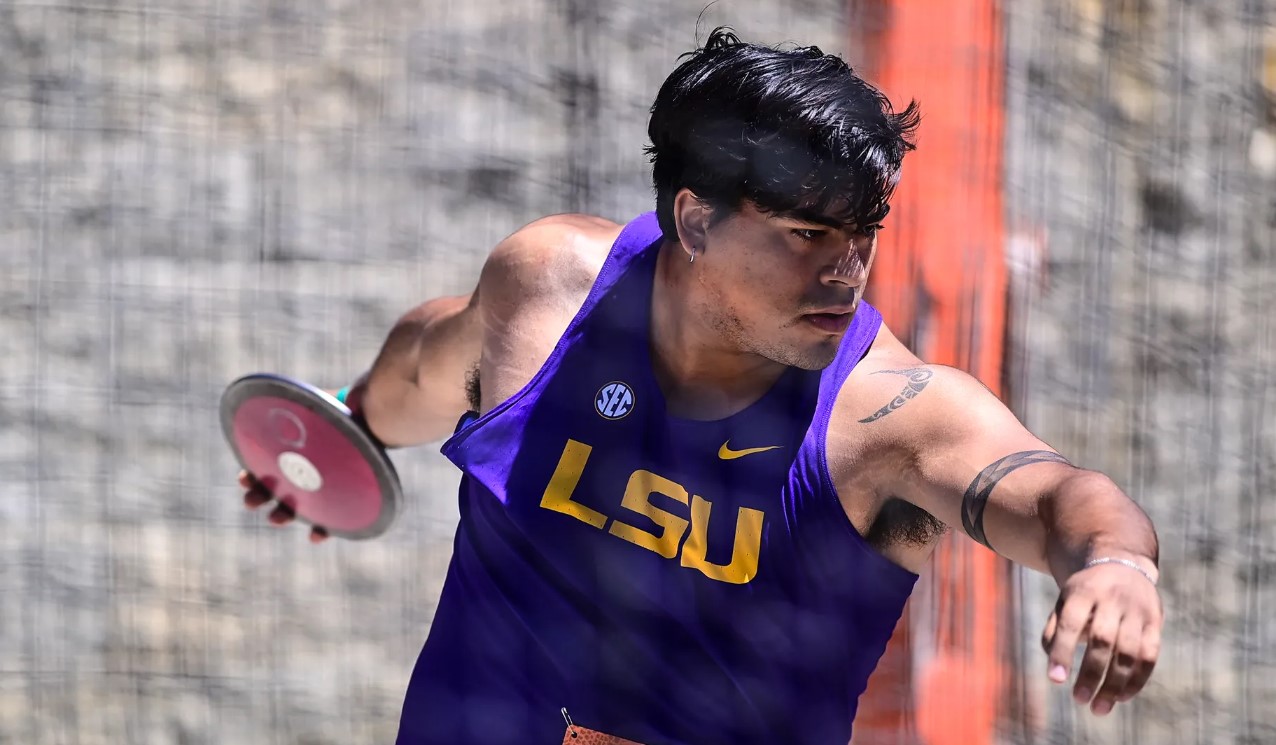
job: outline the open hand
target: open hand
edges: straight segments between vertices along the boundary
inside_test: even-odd
[[[1042,641],[1049,658],[1048,676],[1055,683],[1066,683],[1078,644],[1085,643],[1086,651],[1078,670],[1073,696],[1078,704],[1089,704],[1095,715],[1107,715],[1116,704],[1132,699],[1147,683],[1159,655],[1164,617],[1161,601],[1155,585],[1133,568],[1117,563],[1104,563],[1087,568],[1072,574],[1064,584],[1057,604],[1045,627]]]

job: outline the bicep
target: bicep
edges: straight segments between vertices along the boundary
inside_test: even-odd
[[[902,476],[898,495],[1014,561],[1046,572],[1045,529],[1039,513],[1042,499],[1076,471],[1061,454],[1031,433],[997,397],[968,374],[949,368],[928,366],[935,373],[928,388],[929,400],[920,398],[912,416],[898,422],[902,442],[911,454],[915,467]]]

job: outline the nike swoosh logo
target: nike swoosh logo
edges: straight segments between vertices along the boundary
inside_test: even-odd
[[[749,448],[738,450],[733,450],[729,448],[729,440],[720,447],[718,453],[718,457],[723,460],[729,460],[736,459],[753,454],[780,448],[783,446],[773,446]]]

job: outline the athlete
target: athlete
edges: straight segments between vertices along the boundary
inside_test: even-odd
[[[923,362],[896,339],[862,297],[904,155],[919,118],[914,104],[900,112],[842,61],[815,48],[780,50],[746,43],[720,28],[673,72],[659,91],[648,125],[657,209],[622,225],[580,214],[548,217],[522,228],[494,247],[471,294],[430,300],[404,316],[347,399],[382,443],[400,448],[448,438],[442,452],[463,471],[455,548],[434,619],[406,693],[398,740],[403,745],[581,742],[846,744],[861,694],[937,541],[951,525],[1021,565],[1052,575],[1061,593],[1043,633],[1048,678],[1061,684],[1075,674],[1074,699],[1101,715],[1140,692],[1157,660],[1162,622],[1155,529],[1140,508],[1103,474],[1076,467],[1030,432],[984,387],[962,371]],[[272,501],[249,474],[240,474],[250,508]],[[285,524],[292,513],[280,504],[270,521]]]

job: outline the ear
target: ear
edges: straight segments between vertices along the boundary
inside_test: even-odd
[[[683,188],[676,193],[673,204],[673,215],[679,239],[685,251],[690,255],[703,250],[713,210],[690,190]]]

